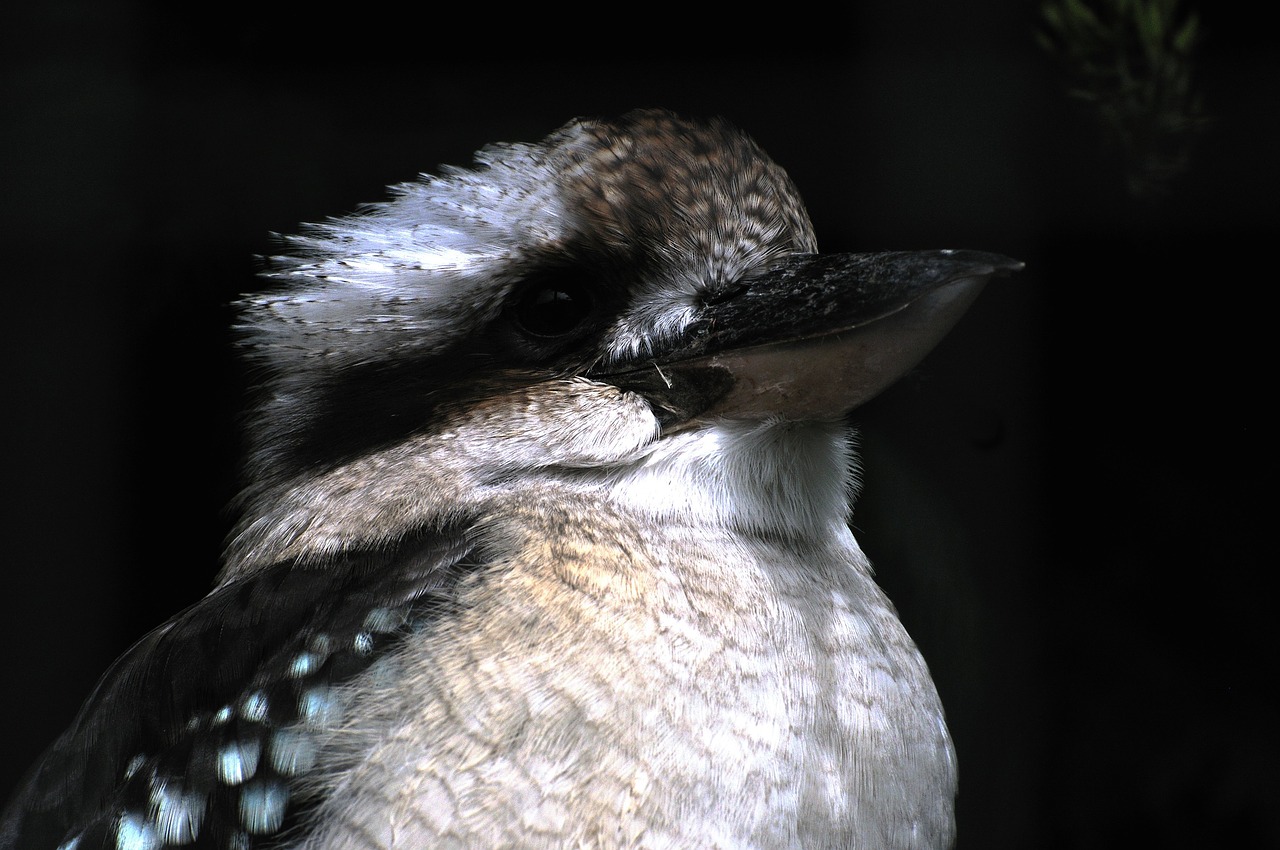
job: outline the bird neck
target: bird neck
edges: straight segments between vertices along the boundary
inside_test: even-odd
[[[708,526],[767,536],[820,539],[845,526],[857,484],[856,460],[851,431],[839,422],[799,422],[771,421],[720,421],[663,438],[643,460],[609,476],[611,498],[662,521]]]

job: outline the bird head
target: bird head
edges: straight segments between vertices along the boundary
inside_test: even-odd
[[[482,509],[486,492],[538,477],[599,487],[710,430],[782,422],[835,422],[915,365],[962,313],[987,278],[1022,265],[999,255],[962,251],[819,255],[811,223],[792,180],[751,139],[723,121],[694,122],[646,109],[613,121],[575,120],[537,143],[484,147],[470,169],[451,168],[394,188],[392,199],[292,235],[265,275],[272,288],[240,302],[240,339],[263,383],[249,422],[250,456],[243,518],[229,549],[229,571],[244,570],[285,557],[324,556],[351,545],[391,541],[411,527],[449,522]]]

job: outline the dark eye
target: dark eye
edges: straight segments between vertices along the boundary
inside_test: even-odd
[[[531,286],[523,293],[514,310],[514,318],[522,329],[536,336],[550,338],[562,337],[576,331],[590,315],[593,305],[593,299],[585,287],[573,282],[557,281]]]

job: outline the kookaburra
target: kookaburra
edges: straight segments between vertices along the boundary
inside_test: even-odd
[[[0,822],[0,846],[25,850],[153,850],[164,847],[425,850],[432,848],[865,848],[945,848],[953,842],[956,765],[942,707],[924,661],[877,584],[847,522],[857,472],[846,414],[914,366],[963,312],[985,280],[1022,264],[973,250],[822,255],[794,184],[751,140],[722,121],[695,122],[650,109],[612,120],[574,120],[539,143],[487,146],[473,165],[396,187],[390,200],[292,236],[265,273],[270,287],[240,302],[238,337],[261,383],[248,418],[247,480],[222,570],[211,593],[142,639],[109,670],[72,725],[33,769]]]

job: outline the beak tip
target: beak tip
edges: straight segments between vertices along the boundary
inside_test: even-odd
[[[943,249],[937,252],[946,263],[964,271],[964,276],[987,277],[1012,275],[1025,269],[1026,263],[1004,255],[988,252],[965,249]]]

